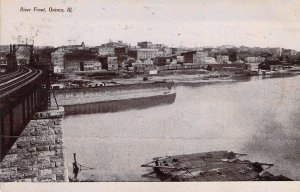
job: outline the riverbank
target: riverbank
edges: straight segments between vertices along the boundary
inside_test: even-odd
[[[65,86],[86,87],[105,86],[126,85],[136,84],[153,83],[159,81],[164,81],[173,82],[178,85],[179,84],[195,84],[199,83],[201,84],[205,83],[210,84],[226,82],[230,82],[241,81],[249,79],[249,77],[256,76],[263,78],[268,78],[285,77],[292,76],[300,74],[300,66],[295,66],[286,70],[268,72],[263,74],[258,72],[254,75],[247,71],[242,71],[237,72],[233,71],[209,71],[201,69],[171,70],[166,71],[162,71],[155,75],[149,75],[142,73],[132,73],[128,74],[128,73],[118,76],[114,75],[108,76],[97,76],[97,74],[86,74],[82,73],[76,74],[67,74],[65,79],[57,81],[57,83],[61,83]]]

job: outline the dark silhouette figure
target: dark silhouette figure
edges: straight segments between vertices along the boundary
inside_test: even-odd
[[[79,171],[79,169],[76,159],[76,153],[72,154],[74,155],[73,170],[75,180],[77,180],[77,176]]]

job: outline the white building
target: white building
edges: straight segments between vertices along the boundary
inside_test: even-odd
[[[196,64],[203,64],[205,63],[205,59],[207,56],[207,52],[205,52],[197,51],[196,54],[193,55],[193,63]]]
[[[98,54],[101,56],[110,55],[114,55],[115,54],[115,50],[114,47],[99,47],[98,50]]]
[[[207,64],[217,64],[217,62],[214,57],[205,57],[204,63]]]
[[[245,60],[247,63],[260,63],[265,61],[265,58],[263,57],[246,57]]]
[[[163,56],[161,55],[162,53],[158,50],[160,49],[138,49],[137,52],[137,59],[141,60],[142,58],[142,60],[154,58],[159,56]]]
[[[63,72],[63,67],[59,66],[54,66],[54,73],[59,73]]]

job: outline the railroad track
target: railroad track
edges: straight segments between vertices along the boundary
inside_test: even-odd
[[[33,81],[37,78],[42,74],[42,71],[37,69],[33,69],[25,67],[22,73],[18,76],[14,78],[4,82],[5,83],[0,83],[0,98],[2,98],[12,93],[26,85]],[[12,77],[11,75],[10,78]],[[25,71],[27,72],[24,72]]]
[[[3,75],[0,76],[0,84],[4,83],[5,82],[15,78],[27,72],[29,70],[26,68],[22,67],[18,67],[18,70],[14,72]]]

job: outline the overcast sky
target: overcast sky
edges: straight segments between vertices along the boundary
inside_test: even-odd
[[[122,0],[118,1],[110,0],[58,0],[54,1],[40,0],[1,0],[1,44],[16,43],[18,36],[34,38],[35,45],[51,45],[56,46],[67,44],[69,40],[76,40],[76,44],[84,41],[86,45],[99,45],[106,42],[110,39],[114,41],[121,40],[135,46],[137,41],[151,41],[155,43],[163,43],[173,47],[181,45],[191,47],[198,46],[241,45],[250,46],[290,48],[300,50],[300,1],[296,0],[248,0],[180,0],[160,1]],[[54,13],[20,12],[21,7],[33,9],[35,7],[44,8],[48,11],[48,7],[65,8],[72,7],[73,13]]]

